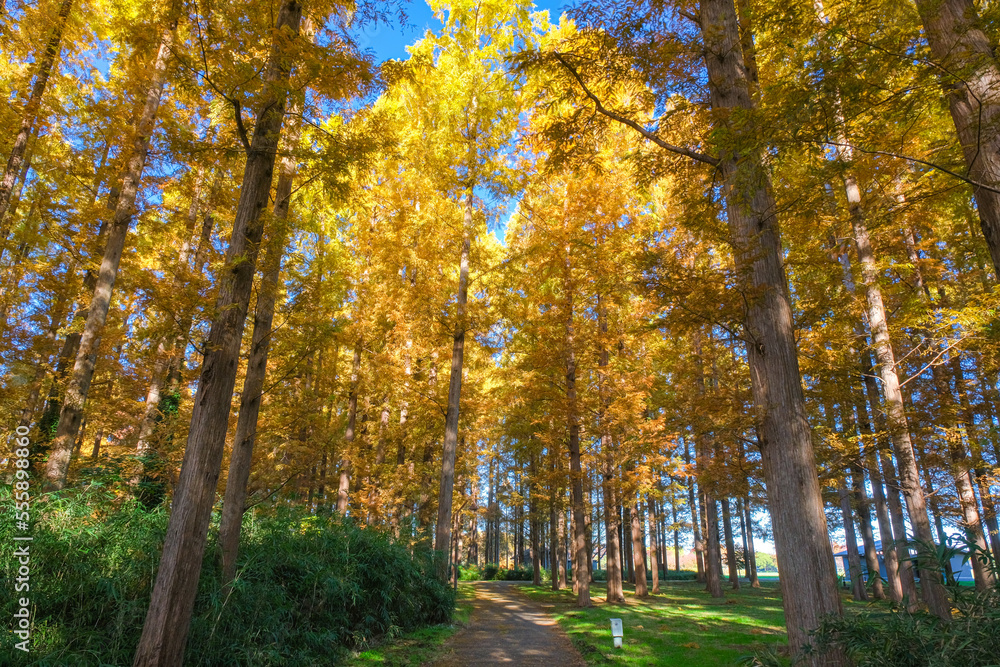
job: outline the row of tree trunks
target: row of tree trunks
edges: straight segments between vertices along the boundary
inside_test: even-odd
[[[288,217],[297,161],[294,153],[298,146],[301,128],[301,102],[295,99],[289,106],[290,123],[285,143],[287,154],[281,158],[275,196],[272,227],[269,231],[254,314],[254,323],[232,452],[229,465],[219,531],[223,587],[234,579],[242,523],[264,384],[270,347],[275,308],[278,298],[281,265],[288,234]],[[324,451],[321,474],[325,482],[326,468],[326,454]]]
[[[243,332],[263,230],[263,214],[269,197],[280,133],[284,119],[287,82],[291,68],[288,44],[298,35],[303,6],[294,0],[284,2],[278,12],[265,80],[265,92],[249,146],[241,190],[215,311],[217,315],[210,328],[185,454],[175,492],[161,560],[134,663],[136,667],[171,667],[182,663],[203,558],[210,516],[221,466]]]
[[[63,33],[73,6],[73,0],[63,0],[60,5],[50,37],[44,51],[37,60],[38,68],[21,117],[21,122],[12,147],[3,176],[0,180],[0,260],[2,258],[8,234],[10,217],[10,208],[16,180],[21,172],[30,139],[35,130],[42,101],[50,76],[61,50]]]
[[[166,79],[166,70],[177,27],[176,12],[162,31],[142,112],[139,119],[126,174],[108,233],[102,262],[94,290],[69,383],[67,387],[45,471],[44,487],[53,491],[63,488],[69,468],[72,451],[83,417],[83,411],[94,373],[100,340],[110,309],[112,293],[127,235],[135,210],[135,204]]]
[[[445,550],[450,543],[451,535],[450,531],[456,456],[458,441],[458,431],[463,374],[466,308],[468,299],[470,237],[472,228],[473,204],[473,190],[471,186],[466,191],[463,214],[463,229],[459,268],[459,282],[448,397],[438,502],[438,516],[435,537],[435,551]],[[443,576],[443,571],[439,569],[439,576]],[[445,562],[439,568],[447,567]]]
[[[724,185],[726,216],[741,291],[749,296],[745,316],[752,396],[762,437],[760,444],[782,586],[789,643],[796,655],[811,641],[808,634],[827,615],[839,616],[842,611],[820,489],[799,370],[788,287],[782,263],[782,250],[777,227],[777,212],[769,175],[760,156],[758,138],[730,121],[735,110],[753,113],[755,108],[733,0],[701,0],[699,18],[714,126],[734,139],[734,145],[721,146],[718,166]],[[847,664],[846,658],[836,651],[820,655],[803,655],[804,662],[814,666]]]

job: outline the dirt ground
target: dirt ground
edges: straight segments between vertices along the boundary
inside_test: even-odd
[[[476,594],[470,624],[454,636],[445,644],[443,657],[432,663],[432,667],[461,667],[472,665],[512,664],[516,665],[556,667],[583,667],[585,663],[566,635],[538,604],[521,595],[512,582],[477,582],[475,586]]]

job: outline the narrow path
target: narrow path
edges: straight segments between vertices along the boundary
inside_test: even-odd
[[[446,642],[444,655],[431,665],[435,667],[461,667],[473,665],[511,664],[515,665],[557,667],[583,667],[585,663],[566,635],[538,604],[523,596],[511,582],[476,582],[476,593],[470,624]]]

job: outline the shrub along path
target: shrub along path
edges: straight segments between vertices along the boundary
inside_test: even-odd
[[[445,643],[443,656],[432,664],[436,667],[463,667],[469,665],[502,664],[555,667],[581,667],[586,664],[553,618],[543,610],[539,604],[526,598],[512,582],[498,581],[476,582],[472,616],[469,625]]]

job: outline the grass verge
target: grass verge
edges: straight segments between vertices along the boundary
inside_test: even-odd
[[[640,600],[629,595],[626,587],[627,602],[622,605],[609,605],[604,602],[607,587],[602,583],[591,584],[591,592],[594,606],[588,609],[577,609],[571,589],[557,592],[548,589],[522,585],[521,590],[538,602],[557,620],[590,665],[655,665],[683,667],[693,666],[736,665],[756,651],[769,651],[779,657],[788,653],[781,597],[777,583],[764,583],[758,590],[745,586],[739,591],[726,590],[724,600],[714,600],[703,589],[705,585],[694,582],[661,582],[661,593]],[[614,649],[610,628],[610,618],[622,618],[625,640],[621,649]],[[855,603],[845,596],[845,607],[865,608],[865,604]],[[779,664],[788,664],[788,658],[778,658]]]

